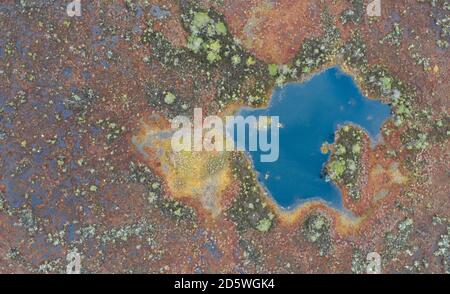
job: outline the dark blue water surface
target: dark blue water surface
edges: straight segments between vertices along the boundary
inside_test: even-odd
[[[281,127],[279,135],[279,160],[269,163],[260,162],[261,151],[249,152],[261,182],[279,205],[286,209],[291,208],[302,202],[316,198],[327,202],[336,207],[342,208],[341,193],[337,187],[322,176],[322,170],[330,155],[321,154],[320,148],[325,141],[332,143],[334,139],[334,133],[342,125],[350,123],[360,126],[366,130],[374,143],[379,135],[382,124],[390,115],[390,107],[378,101],[365,98],[352,78],[337,67],[332,67],[314,76],[309,80],[303,83],[290,83],[281,88],[275,89],[269,106],[264,109],[243,109],[238,113],[244,117],[249,115],[260,116],[279,116]]]

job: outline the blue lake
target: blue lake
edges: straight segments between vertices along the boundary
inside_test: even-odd
[[[294,207],[300,203],[313,199],[320,199],[338,208],[342,208],[342,200],[340,191],[334,184],[323,177],[323,168],[330,156],[321,153],[320,148],[325,141],[330,143],[334,142],[334,133],[340,126],[350,123],[360,126],[367,131],[374,143],[378,138],[383,122],[392,114],[389,106],[378,101],[369,99],[362,94],[352,77],[346,74],[339,67],[333,67],[313,76],[310,80],[303,83],[290,83],[281,88],[275,89],[268,107],[263,109],[254,109],[244,108],[238,114],[244,116],[279,116],[281,127],[279,131],[279,158],[276,162],[266,163],[260,161],[261,151],[249,152],[260,181],[268,192],[281,207],[288,209]]]

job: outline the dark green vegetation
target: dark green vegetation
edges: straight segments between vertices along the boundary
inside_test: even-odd
[[[367,256],[368,252],[366,253],[361,250],[357,248],[356,247],[353,251],[352,257],[351,270],[353,274],[365,274],[367,270],[368,263],[367,260]]]
[[[436,44],[439,48],[444,49],[449,48],[450,36],[450,2],[447,0],[429,0],[433,8],[433,13],[432,13],[434,20],[435,18],[435,23],[438,28],[439,38],[436,42]]]
[[[240,239],[239,241],[239,245],[242,249],[243,251],[243,255],[246,261],[244,262],[247,264],[253,264],[257,266],[258,267],[263,267],[264,263],[264,254],[260,249],[258,245],[253,242],[246,239]]]
[[[154,83],[148,82],[145,89],[149,106],[153,109],[161,113],[166,113],[168,116],[173,117],[177,115],[185,114],[187,115],[193,109],[192,104],[201,103],[192,96],[187,98],[182,95],[178,95],[178,94],[175,88],[168,86],[167,90],[158,86]]]
[[[194,97],[199,97],[195,90],[202,90],[205,86],[215,92],[216,99],[211,103],[210,111],[218,111],[231,102],[242,101],[249,105],[255,106],[263,104],[272,83],[265,64],[242,48],[229,32],[222,16],[213,10],[206,10],[199,7],[193,2],[186,1],[181,4],[182,12],[182,19],[184,27],[189,34],[187,42],[187,48],[176,48],[159,32],[154,31],[152,21],[148,21],[148,27],[142,35],[141,40],[144,44],[151,44],[153,55],[145,60],[149,63],[155,58],[163,65],[177,70],[194,82],[194,93],[188,97],[182,98],[175,93],[175,89],[159,88],[149,84],[147,93],[150,105],[172,117],[179,113],[192,112],[192,108],[202,104]]]
[[[327,172],[331,179],[338,184],[347,188],[350,196],[355,201],[360,200],[360,187],[358,187],[358,180],[360,169],[360,159],[363,152],[364,144],[363,140],[364,136],[364,132],[358,127],[350,125],[346,125],[337,131],[333,154],[327,166]]]
[[[306,218],[302,226],[301,231],[306,240],[312,243],[317,246],[319,250],[319,254],[322,256],[326,255],[332,247],[331,242],[330,232],[331,224],[331,220],[325,213],[318,211],[309,214]]]
[[[399,46],[400,46],[402,41],[403,35],[403,30],[400,25],[401,24],[395,23],[394,22],[393,29],[393,30],[383,38],[380,42],[382,43],[387,42],[398,47]]]
[[[340,51],[344,62],[346,64],[352,68],[356,68],[363,69],[368,67],[368,63],[365,55],[367,49],[359,31],[355,29],[352,34],[350,41],[343,45]]]
[[[364,77],[365,84],[368,89],[370,94],[378,97],[382,97],[392,104],[393,106],[395,117],[395,122],[397,126],[399,126],[412,117],[412,102],[415,98],[415,92],[398,79],[389,74],[386,69],[380,66],[375,66],[368,69]]]
[[[450,226],[448,226],[447,229],[446,233],[441,235],[439,240],[437,244],[437,249],[434,253],[434,255],[441,258],[443,267],[446,274],[450,274]]]
[[[250,228],[263,232],[269,231],[276,221],[275,216],[261,194],[261,188],[253,171],[250,160],[245,157],[245,155],[236,153],[232,157],[232,170],[235,178],[241,181],[241,187],[237,196],[234,200],[232,206],[228,209],[227,213],[235,223],[239,231],[244,231]]]
[[[450,118],[448,114],[435,118],[431,109],[427,108],[420,111],[414,112],[411,116],[412,118],[407,122],[407,126],[405,130],[401,135],[401,140],[407,152],[407,158],[406,165],[411,174],[417,182],[422,182],[427,181],[423,174],[423,169],[422,169],[424,162],[420,160],[421,153],[429,148],[433,144],[445,144],[450,137]]]
[[[397,224],[397,228],[386,233],[385,234],[385,244],[384,251],[382,255],[383,259],[387,261],[391,260],[401,253],[411,249],[408,241],[413,230],[413,220],[410,218],[406,218]]]
[[[361,23],[360,22],[364,14],[366,9],[365,10],[366,6],[364,4],[364,0],[348,0],[347,2],[351,3],[350,4],[350,8],[344,11],[341,15],[341,22],[344,24],[351,21],[355,24]]]

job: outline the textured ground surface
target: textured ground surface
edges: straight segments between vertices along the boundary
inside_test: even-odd
[[[200,1],[197,6],[187,1],[82,1],[82,16],[70,18],[66,13],[67,1],[37,0],[5,1],[0,4],[0,272],[65,272],[69,257],[79,252],[83,272],[170,273],[303,273],[366,272],[366,254],[377,251],[382,257],[383,271],[387,273],[450,272],[450,143],[449,95],[450,91],[450,3],[446,0],[382,0],[382,17],[368,17],[365,12],[366,1],[232,0]],[[313,72],[338,64],[352,74],[366,94],[393,105],[394,115],[383,127],[383,141],[374,150],[369,147],[366,135],[350,127],[340,130],[331,149],[334,153],[327,168],[329,175],[342,189],[347,212],[336,211],[319,202],[308,203],[291,212],[282,211],[263,193],[245,156],[238,153],[173,154],[163,134],[170,128],[169,119],[178,114],[191,114],[194,107],[202,107],[206,114],[227,114],[241,105],[264,105],[275,85],[308,78]],[[350,162],[358,164],[356,170],[348,168]],[[352,152],[335,152],[343,147]]]

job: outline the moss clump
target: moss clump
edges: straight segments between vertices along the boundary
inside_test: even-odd
[[[442,118],[440,118],[433,122],[432,127],[430,134],[431,139],[432,138],[433,142],[437,142],[438,143],[443,142],[449,139],[450,137],[450,116],[447,115]]]
[[[341,160],[335,160],[330,163],[328,172],[329,172],[330,177],[335,180],[338,179],[340,179],[343,175],[346,169],[346,166],[345,161]]]
[[[271,77],[275,78],[275,83],[278,87],[282,87],[287,81],[294,79],[297,77],[297,68],[293,67],[290,65],[278,65],[272,64],[268,66],[268,72]]]
[[[359,249],[355,249],[352,255],[351,270],[353,274],[365,274],[367,271],[368,262],[367,261],[367,254],[363,254],[363,252]]]
[[[326,255],[329,251],[331,247],[331,240],[330,235],[331,221],[329,217],[325,213],[321,212],[313,212],[308,215],[303,224],[301,231],[304,237],[310,242],[315,244],[319,248],[319,252],[321,256]]]
[[[272,220],[270,218],[266,218],[261,220],[260,220],[257,226],[256,225],[256,229],[262,232],[268,232],[272,225]]]
[[[156,111],[164,114],[168,117],[174,117],[183,114],[187,115],[191,113],[192,107],[197,101],[198,98],[195,98],[188,95],[178,95],[177,91],[171,87],[167,87],[168,90],[156,84],[149,81],[145,87],[145,91],[147,98],[148,104],[152,109]]]
[[[360,158],[363,145],[364,132],[360,129],[352,125],[348,125],[341,128],[336,135],[336,141],[334,145],[334,151],[332,156],[326,167],[327,175],[335,182],[346,187],[347,188],[352,199],[355,201],[359,200],[360,196],[360,192],[358,186],[358,182],[360,166]]]
[[[228,103],[238,101],[244,99],[251,105],[260,105],[264,100],[267,92],[271,84],[271,79],[265,68],[265,64],[249,53],[240,46],[229,32],[225,23],[222,15],[211,9],[207,10],[201,8],[193,1],[186,1],[181,4],[183,25],[190,34],[187,41],[187,47],[195,56],[199,64],[204,68],[206,73],[211,76],[216,74],[219,78],[218,84],[216,85],[219,109]]]
[[[278,66],[275,64],[269,64],[268,67],[269,75],[274,77],[275,76],[278,74]]]
[[[399,47],[401,44],[401,43],[403,36],[403,30],[400,25],[401,24],[395,23],[394,22],[393,29],[393,30],[383,38],[380,42],[381,43],[387,42],[395,46]]]
[[[375,66],[367,70],[365,77],[365,84],[368,89],[370,93],[377,97],[383,97],[381,96],[389,97],[392,93],[395,80],[383,67],[379,66]]]
[[[206,55],[208,62],[213,63],[222,59],[221,54],[221,48],[222,46],[221,41],[218,37],[227,35],[227,29],[223,21],[216,21],[209,16],[208,12],[202,11],[195,11],[193,14],[189,27],[191,34],[188,39],[187,47],[195,53],[199,53],[203,52]]]
[[[411,127],[413,128],[409,128],[406,132],[402,134],[402,141],[407,150],[414,151],[420,151],[425,150],[429,145],[429,141],[428,134],[424,132],[423,132],[417,127]]]
[[[434,256],[439,257],[441,258],[443,267],[446,274],[450,274],[450,225],[448,228],[447,226],[447,230],[446,234],[442,234],[437,244],[437,249],[434,253]]]
[[[350,4],[350,8],[342,12],[341,17],[340,17],[342,24],[345,24],[349,22],[353,22],[355,24],[359,24],[361,20],[364,15],[365,11],[365,7],[364,2],[363,0],[349,0]]]
[[[389,261],[395,257],[398,254],[407,250],[408,248],[408,241],[413,229],[413,220],[410,218],[406,218],[397,224],[397,231],[393,230],[385,234],[385,245],[384,252],[385,253],[381,254],[384,260]]]
[[[173,104],[175,102],[176,98],[176,97],[173,93],[169,92],[166,92],[164,98],[164,102],[169,105]]]

